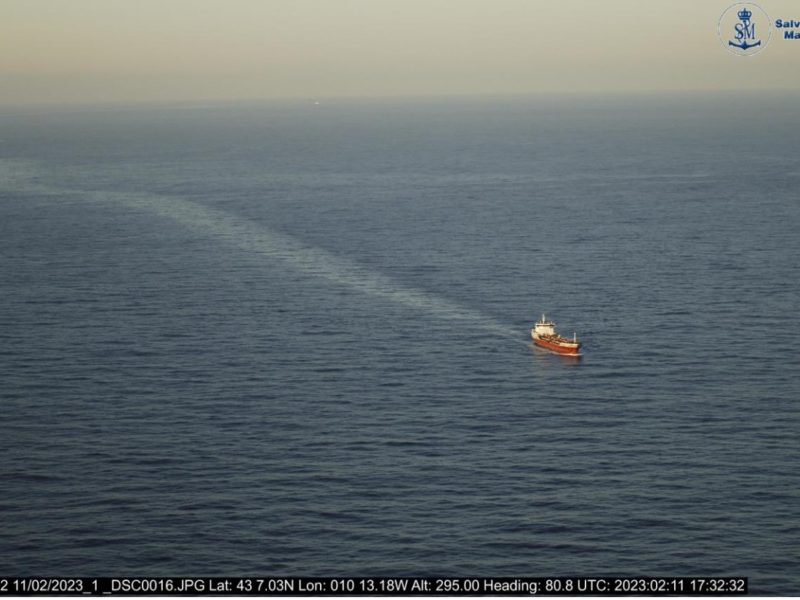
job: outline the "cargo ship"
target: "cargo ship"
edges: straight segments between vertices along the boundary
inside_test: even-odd
[[[578,341],[575,333],[572,340],[559,335],[555,331],[555,324],[547,319],[543,313],[541,321],[537,322],[531,330],[531,336],[535,345],[545,348],[560,354],[572,356],[580,356],[581,343]]]

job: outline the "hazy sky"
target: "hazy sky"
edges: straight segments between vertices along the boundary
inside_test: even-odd
[[[99,102],[194,101],[294,97],[536,93],[541,92],[754,89],[800,89],[800,41],[786,41],[775,27],[768,47],[753,57],[740,57],[726,51],[717,38],[717,22],[730,0],[100,0],[0,0],[0,105],[52,102]],[[794,0],[760,0],[773,22],[778,18],[800,20],[800,4]]]

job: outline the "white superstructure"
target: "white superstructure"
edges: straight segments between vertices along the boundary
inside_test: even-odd
[[[533,332],[535,337],[546,335],[551,336],[555,336],[555,325],[553,322],[547,321],[545,316],[543,313],[541,321],[536,323]]]

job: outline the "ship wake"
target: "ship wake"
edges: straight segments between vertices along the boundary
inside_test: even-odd
[[[169,219],[185,227],[210,236],[223,243],[272,260],[277,260],[307,275],[324,279],[374,297],[384,299],[444,319],[464,322],[487,333],[523,342],[517,331],[481,313],[444,298],[403,284],[354,262],[303,242],[291,236],[269,229],[258,223],[228,213],[177,197],[109,192],[89,192],[90,199],[97,201],[112,201]]]
[[[476,329],[525,344],[515,328],[505,325],[486,315],[434,294],[405,285],[355,262],[303,242],[289,235],[272,230],[258,223],[232,214],[175,196],[106,191],[72,190],[51,187],[36,181],[37,168],[33,162],[0,160],[0,186],[7,190],[62,197],[65,194],[73,194],[88,202],[113,203],[147,212],[167,219],[243,251],[277,261],[312,277],[318,277],[374,297],[384,299],[409,308],[421,311],[437,318],[467,323]]]

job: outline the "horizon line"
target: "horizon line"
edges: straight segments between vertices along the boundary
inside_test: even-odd
[[[41,110],[99,109],[106,110],[137,108],[205,108],[222,107],[234,105],[320,103],[324,102],[385,101],[397,100],[402,101],[489,99],[531,99],[593,97],[714,96],[734,94],[738,96],[769,95],[799,95],[800,90],[793,88],[770,88],[761,90],[687,88],[663,90],[651,89],[627,90],[569,90],[559,91],[545,90],[534,92],[466,92],[462,93],[396,94],[366,95],[336,94],[296,96],[275,96],[228,98],[191,98],[167,100],[149,99],[109,100],[72,100],[60,101],[36,100],[22,103],[16,102],[5,104],[0,101],[0,113],[15,112],[21,110],[32,110],[37,113]]]

